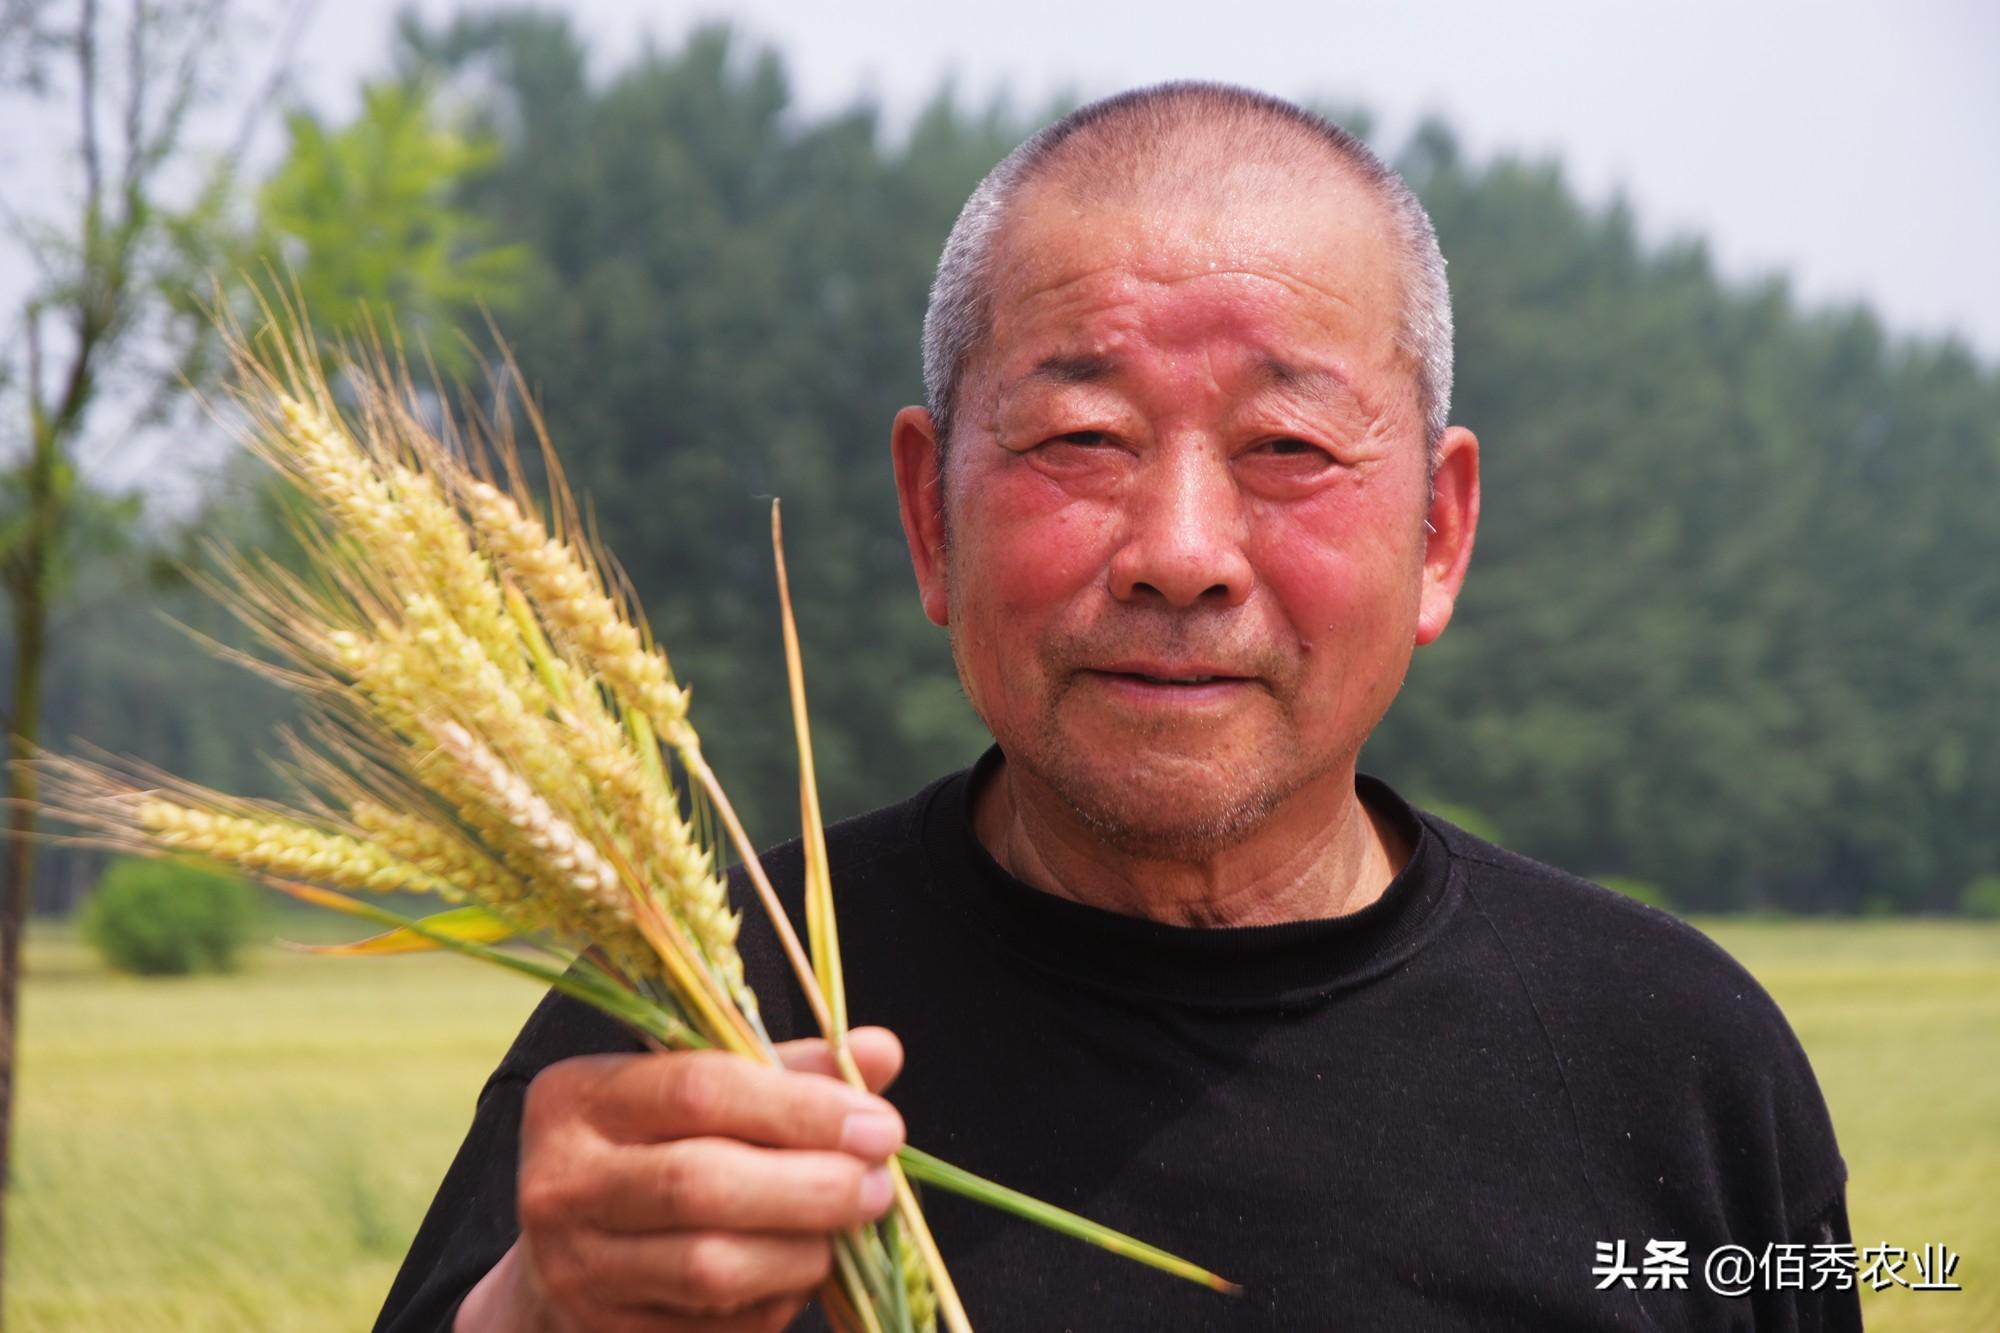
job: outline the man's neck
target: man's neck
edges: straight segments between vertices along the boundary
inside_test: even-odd
[[[1356,793],[1352,764],[1290,797],[1239,842],[1199,857],[1148,856],[1111,845],[1081,821],[1058,795],[1014,764],[1004,763],[974,795],[974,833],[998,863],[1018,879],[1045,892],[1108,911],[1174,924],[1210,927],[1271,924],[1346,915],[1374,903],[1408,861],[1412,850],[1393,822],[1367,806]]]

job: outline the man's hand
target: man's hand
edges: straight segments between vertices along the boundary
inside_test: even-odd
[[[455,1333],[561,1333],[778,1330],[800,1311],[832,1267],[829,1233],[876,1219],[891,1207],[891,1183],[883,1162],[903,1143],[903,1121],[888,1102],[839,1083],[827,1045],[816,1040],[781,1044],[782,1071],[722,1052],[587,1056],[552,1064],[529,1086],[523,1116],[518,1192],[521,1238],[462,1302]],[[881,1091],[901,1069],[902,1046],[886,1028],[859,1028],[849,1034],[850,1049],[870,1088]]]

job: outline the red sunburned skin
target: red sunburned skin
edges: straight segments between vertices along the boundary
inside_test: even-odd
[[[1463,430],[1440,436],[1438,484],[1432,496],[1418,383],[1400,337],[1401,259],[1379,200],[1332,175],[1299,197],[1210,199],[1144,193],[1089,203],[1053,191],[1019,200],[999,256],[990,334],[967,370],[947,469],[925,411],[908,408],[894,436],[899,483],[926,613],[949,630],[965,694],[1008,758],[1010,799],[1037,805],[1033,818],[1086,842],[1114,829],[1122,847],[1171,846],[1182,860],[1228,854],[1234,867],[1289,863],[1302,845],[1359,816],[1353,761],[1400,686],[1414,649],[1444,631],[1462,573],[1477,490],[1476,442]]]

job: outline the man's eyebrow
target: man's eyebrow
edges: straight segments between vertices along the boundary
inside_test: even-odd
[[[1267,354],[1258,361],[1255,372],[1267,385],[1296,392],[1313,401],[1350,400],[1357,395],[1344,374],[1335,369],[1311,366],[1298,366]],[[1088,353],[1072,354],[1057,353],[1042,359],[1016,381],[1016,386],[1043,383],[1065,386],[1100,383],[1117,375],[1123,367],[1115,357]]]
[[[1296,391],[1311,399],[1325,401],[1336,398],[1353,399],[1356,395],[1352,386],[1344,375],[1333,369],[1295,366],[1276,357],[1266,356],[1260,362],[1258,370],[1268,383],[1278,387]]]
[[[1020,383],[1048,382],[1058,385],[1075,385],[1097,383],[1115,375],[1119,369],[1118,362],[1112,357],[1090,354],[1056,354],[1042,359],[1020,379]]]

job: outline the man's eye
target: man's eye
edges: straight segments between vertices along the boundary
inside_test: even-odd
[[[1053,444],[1069,444],[1090,447],[1100,446],[1109,443],[1108,436],[1102,432],[1085,430],[1065,433],[1053,437],[1047,442]]]
[[[1259,444],[1253,451],[1282,457],[1309,457],[1317,454],[1319,461],[1331,461],[1331,455],[1324,449],[1308,441],[1294,437],[1278,437]]]

